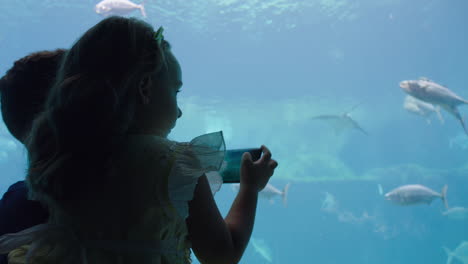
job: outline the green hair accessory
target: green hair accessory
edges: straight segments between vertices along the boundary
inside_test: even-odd
[[[164,40],[164,38],[163,33],[164,29],[162,26],[156,31],[155,36],[155,38],[159,46],[161,45],[163,40]]]

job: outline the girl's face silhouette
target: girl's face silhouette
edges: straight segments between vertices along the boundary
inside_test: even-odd
[[[182,85],[182,75],[180,66],[176,58],[170,51],[166,51],[166,55],[168,70],[158,76],[155,74],[152,81],[149,85],[149,92],[148,111],[150,111],[151,119],[153,126],[153,133],[165,137],[170,133],[171,129],[175,127],[176,121],[183,114],[177,104],[177,95]]]

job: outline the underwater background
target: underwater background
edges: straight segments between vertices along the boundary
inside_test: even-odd
[[[146,20],[156,28],[162,25],[182,68],[184,85],[178,101],[184,114],[169,137],[179,141],[187,141],[200,134],[223,130],[228,149],[268,146],[279,164],[270,183],[280,190],[290,182],[286,207],[278,196],[271,200],[260,198],[253,236],[240,263],[378,263],[383,264],[412,263],[436,264],[448,262],[443,246],[453,250],[468,238],[468,215],[453,219],[442,213],[446,210],[439,198],[429,205],[400,206],[385,200],[383,194],[403,184],[422,184],[438,192],[448,184],[447,200],[450,207],[468,207],[468,138],[457,120],[445,111],[443,124],[433,117],[431,123],[403,109],[404,92],[399,88],[399,81],[426,77],[447,87],[464,98],[468,98],[468,1],[460,0],[210,0],[145,0]],[[93,11],[98,0],[0,0],[0,72],[2,76],[14,61],[34,51],[67,48],[85,31],[103,18]],[[2,195],[10,185],[24,178],[26,159],[24,147],[9,134],[4,124],[0,120],[0,191]],[[368,134],[355,129],[344,130],[312,117],[325,114],[340,115],[351,110],[350,114]],[[226,214],[235,196],[235,188],[225,183],[215,197],[222,214]],[[459,106],[463,117],[468,114],[468,106]],[[136,10],[131,16],[143,18]],[[460,259],[453,259],[452,264],[463,263]]]

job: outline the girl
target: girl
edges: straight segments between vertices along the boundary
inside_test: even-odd
[[[50,215],[48,222],[19,232],[0,237],[0,253],[9,252],[9,263],[146,263],[175,264],[190,263],[190,247],[202,263],[238,263],[245,249],[252,231],[259,191],[264,188],[278,164],[264,145],[262,158],[254,163],[248,153],[244,153],[241,165],[241,181],[240,190],[226,218],[222,218],[215,204],[207,177],[211,171],[219,170],[224,157],[225,146],[221,131],[196,137],[189,143],[180,143],[168,140],[167,136],[182,113],[177,105],[177,94],[182,86],[180,65],[173,54],[169,43],[163,39],[162,27],[155,33],[151,26],[139,20],[119,17],[111,17],[102,21],[86,32],[65,55],[44,111],[36,120],[27,142],[29,165],[26,181],[30,190],[30,197],[41,202],[48,208]]]

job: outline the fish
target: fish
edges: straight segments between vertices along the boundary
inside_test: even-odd
[[[442,215],[446,216],[451,219],[459,220],[463,220],[468,219],[468,208],[460,207],[456,206],[458,207],[454,207],[447,209],[444,213],[443,211]]]
[[[431,122],[430,116],[434,113],[436,113],[441,123],[444,123],[444,120],[440,112],[440,106],[435,106],[429,103],[427,103],[412,96],[408,95],[405,98],[403,106],[405,110],[409,112],[414,113],[423,117],[426,118],[427,123],[430,124]]]
[[[339,115],[329,114],[323,115],[319,115],[311,117],[310,120],[323,120],[327,122],[333,126],[336,134],[340,134],[341,133],[345,130],[351,129],[355,129],[361,131],[361,132],[366,135],[370,135],[358,124],[360,123],[357,122],[351,117],[350,112],[355,109],[358,105],[356,105],[350,110],[346,112]]]
[[[440,194],[436,192],[425,186],[417,184],[412,185],[407,185],[401,186],[385,194],[385,199],[400,205],[406,205],[423,204],[421,203],[429,204],[436,198],[441,198],[444,203],[445,209],[449,209],[446,197],[448,187],[446,184],[442,189]]]
[[[345,223],[356,224],[360,224],[366,222],[371,222],[375,220],[375,216],[370,216],[365,210],[361,216],[356,216],[353,212],[346,210],[341,210],[338,205],[338,203],[334,196],[330,192],[325,192],[325,197],[322,201],[321,210],[329,214],[336,215],[338,221]]]
[[[286,207],[287,205],[287,200],[290,183],[288,183],[284,186],[282,192],[271,184],[268,183],[265,187],[265,188],[258,193],[261,198],[268,199],[272,205],[274,202],[274,198],[278,196],[282,197],[282,201],[284,206]],[[232,184],[232,187],[234,191],[238,191],[240,187],[240,184]]]
[[[273,259],[272,255],[272,251],[265,241],[262,239],[255,239],[253,236],[250,241],[255,251],[261,255],[264,259],[270,263],[272,263]]]
[[[126,15],[130,13],[135,10],[140,10],[142,16],[146,18],[147,17],[145,9],[143,4],[136,4],[128,0],[104,0],[95,5],[95,11],[96,13],[105,17],[113,15]]]
[[[399,85],[402,90],[408,94],[418,99],[430,104],[437,105],[441,107],[448,112],[454,116],[461,124],[466,134],[468,134],[468,131],[466,127],[465,122],[460,113],[457,107],[460,105],[468,104],[468,101],[462,98],[447,88],[433,81],[423,77],[417,80],[405,80],[400,82]]]
[[[453,260],[453,258],[455,258],[460,261],[459,262],[464,264],[468,264],[468,241],[462,241],[461,243],[453,252],[448,249],[449,248],[443,247],[448,256],[448,258],[446,264],[451,264]]]

